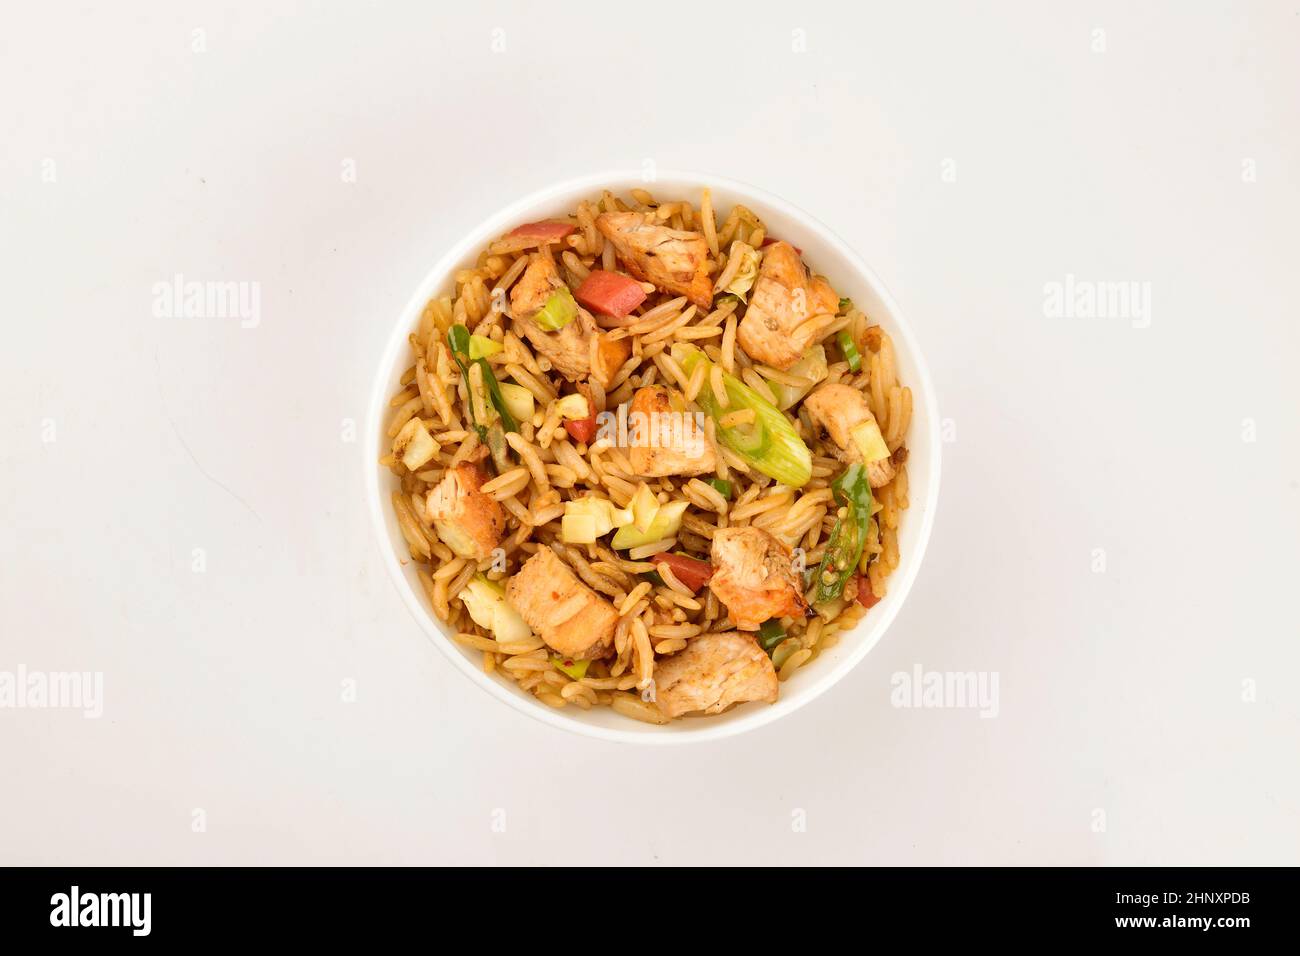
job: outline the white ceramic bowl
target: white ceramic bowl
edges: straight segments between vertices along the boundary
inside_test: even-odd
[[[501,207],[451,249],[430,270],[394,324],[374,382],[366,434],[366,480],[371,514],[385,563],[404,602],[426,634],[456,668],[498,700],[554,727],[608,740],[655,744],[681,743],[726,737],[778,720],[822,694],[853,668],[883,636],[908,594],[923,557],[936,510],[940,468],[939,420],[933,387],[913,333],[880,280],[845,242],[809,214],[766,192],[741,183],[704,174],[662,173],[648,184],[638,172],[619,171],[584,177],[555,185]],[[722,216],[740,201],[757,213],[772,234],[802,248],[805,260],[890,334],[895,344],[899,379],[912,388],[914,409],[907,442],[910,508],[904,513],[899,530],[900,565],[889,578],[888,594],[838,643],[782,684],[776,704],[749,703],[717,716],[680,719],[662,727],[641,723],[606,708],[556,710],[517,689],[512,681],[483,673],[479,652],[469,652],[450,639],[450,630],[434,617],[418,581],[389,499],[397,479],[375,462],[390,448],[385,431],[390,412],[388,403],[408,362],[408,337],[430,297],[450,291],[454,270],[471,265],[482,247],[514,225],[571,213],[581,198],[595,198],[604,187],[622,195],[639,186],[665,198],[698,197],[702,186],[710,187],[715,208]]]

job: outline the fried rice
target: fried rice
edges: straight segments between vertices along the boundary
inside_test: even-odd
[[[711,197],[661,199],[638,188],[620,197],[608,191],[580,202],[571,215],[519,226],[487,245],[446,294],[430,299],[409,338],[410,355],[387,429],[394,449],[379,460],[398,479],[391,504],[431,608],[461,645],[481,655],[482,666],[553,708],[609,706],[628,718],[654,723],[776,699],[777,686],[811,665],[886,594],[889,576],[899,563],[898,526],[908,503],[907,448],[912,392],[897,379],[893,341],[869,316],[803,263],[799,250],[769,235],[759,215],[739,204],[717,220]],[[793,578],[799,593],[782,595],[781,614],[756,625],[745,590],[757,580],[725,566],[722,529],[761,529],[766,596]],[[644,434],[625,428],[629,409],[653,400],[700,427],[698,448],[643,449]],[[572,577],[573,620],[548,620],[568,575],[550,569],[540,602],[523,593],[522,567],[548,548]],[[585,649],[563,643],[560,635],[602,629],[609,639]],[[844,478],[870,489],[855,511]],[[528,627],[495,627],[502,604],[516,623],[522,613]],[[779,314],[785,293],[799,312],[783,325]],[[779,415],[804,451],[782,443],[788,433],[769,414]],[[802,292],[828,304],[825,310],[806,310]],[[538,297],[525,286],[541,276]]]

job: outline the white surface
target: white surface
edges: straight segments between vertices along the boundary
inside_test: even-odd
[[[451,290],[457,270],[472,267],[485,246],[518,224],[571,214],[579,203],[607,189],[621,195],[646,186],[643,170],[603,171],[548,186],[538,192],[501,206],[453,245],[423,279],[389,333],[369,399],[364,440],[373,452],[364,466],[368,503],[387,569],[412,614],[452,664],[496,698],[545,723],[607,741],[664,745],[716,740],[775,722],[819,697],[847,674],[881,640],[904,603],[922,563],[937,509],[941,459],[940,417],[933,381],[925,367],[915,333],[880,281],[850,247],[810,214],[759,188],[715,176],[656,169],[653,187],[662,196],[699,196],[707,186],[717,218],[725,222],[735,204],[742,204],[761,217],[769,233],[791,242],[818,271],[833,277],[838,295],[847,296],[890,336],[896,347],[895,362],[899,379],[909,383],[913,399],[908,435],[908,520],[897,528],[898,565],[890,575],[888,591],[869,615],[841,633],[834,646],[823,646],[815,668],[808,667],[797,681],[786,681],[775,704],[735,708],[707,719],[676,720],[663,727],[632,720],[608,707],[553,709],[500,673],[484,673],[481,653],[453,642],[453,631],[435,617],[390,500],[401,483],[385,469],[375,468],[372,462],[391,451],[392,400],[411,361],[410,338],[431,298]]]
[[[1300,853],[1295,583],[1300,525],[1295,223],[1300,220],[1300,20],[1291,4],[1109,5],[1055,14],[1042,5],[750,5],[730,16],[699,3],[655,5],[657,29],[634,6],[575,21],[542,4],[436,11],[429,5],[262,5],[232,14],[216,4],[167,3],[144,13],[25,4],[0,37],[5,334],[0,442],[0,669],[103,670],[105,715],[95,722],[70,711],[0,710],[0,746],[8,771],[0,800],[0,861],[7,863],[975,863],[1297,863]],[[559,178],[648,159],[666,167],[711,167],[790,198],[852,242],[897,298],[920,336],[956,439],[944,448],[944,490],[927,563],[890,633],[857,669],[825,696],[779,723],[715,745],[649,750],[564,736],[487,698],[429,646],[383,572],[364,506],[359,443],[340,441],[343,419],[361,420],[374,363],[393,318],[434,259],[499,203]],[[1000,715],[890,707],[890,675],[914,666],[999,673]],[[261,282],[261,323],[154,318],[151,287],[179,272],[190,278]],[[1065,277],[1151,282],[1153,322],[1044,318],[1044,284]],[[340,702],[343,680],[356,680],[357,702]],[[205,550],[207,573],[191,572],[193,548]]]

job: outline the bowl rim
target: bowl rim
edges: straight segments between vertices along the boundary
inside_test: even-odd
[[[933,382],[911,325],[880,278],[847,242],[815,216],[758,186],[706,172],[659,168],[649,180],[642,170],[625,168],[590,173],[545,185],[499,208],[450,247],[428,271],[398,315],[381,354],[373,380],[363,442],[365,482],[373,532],[390,580],[418,625],[456,669],[509,707],[545,724],[577,735],[610,741],[654,745],[682,744],[718,740],[762,727],[792,713],[822,695],[857,666],[885,635],[906,600],[923,561],[935,520],[941,473],[941,440]],[[891,321],[890,336],[902,340],[915,375],[909,386],[921,397],[930,425],[927,441],[930,464],[927,493],[919,518],[922,524],[903,573],[891,575],[890,600],[871,623],[876,637],[862,642],[834,666],[805,676],[813,679],[796,695],[784,696],[775,703],[716,725],[702,720],[698,730],[657,733],[604,727],[571,718],[548,706],[538,706],[521,693],[496,680],[471,663],[441,630],[434,616],[405,575],[401,559],[392,545],[384,509],[386,498],[380,485],[381,469],[371,455],[381,432],[395,363],[422,308],[462,260],[533,210],[574,191],[613,188],[636,181],[650,185],[659,180],[678,181],[727,190],[794,219],[821,235],[885,304]]]

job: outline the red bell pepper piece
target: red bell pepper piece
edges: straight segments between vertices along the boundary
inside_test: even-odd
[[[870,608],[879,602],[880,598],[874,595],[868,577],[859,575],[857,578],[857,589],[856,600],[865,608]]]
[[[596,417],[594,412],[585,418],[564,420],[564,426],[567,432],[575,441],[590,444],[596,435]]]
[[[595,313],[619,318],[627,316],[645,300],[647,295],[640,283],[624,275],[597,269],[592,270],[575,292],[577,301]]]
[[[571,223],[549,220],[544,220],[519,226],[506,235],[512,238],[526,238],[554,242],[562,239],[575,231],[577,227]]]
[[[662,552],[653,556],[652,563],[666,563],[675,577],[693,593],[697,593],[711,578],[713,571],[711,564],[705,561],[681,555]]]

